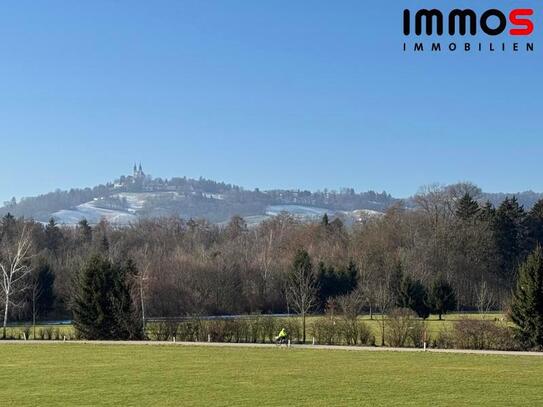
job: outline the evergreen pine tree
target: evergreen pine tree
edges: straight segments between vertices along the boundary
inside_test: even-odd
[[[511,307],[511,318],[517,327],[517,335],[521,342],[528,348],[543,347],[543,250],[539,244],[519,268],[517,282],[513,295]]]
[[[90,258],[83,268],[78,284],[77,292],[73,308],[73,320],[75,329],[82,338],[87,339],[114,339],[111,334],[111,330],[114,324],[113,315],[109,295],[110,288],[113,284],[111,266],[110,262],[103,258],[97,255]]]
[[[444,277],[441,276],[436,279],[432,285],[430,292],[430,302],[434,313],[438,314],[441,321],[442,315],[447,313],[448,311],[452,311],[457,306],[456,297],[454,289]]]
[[[47,249],[56,254],[58,249],[61,245],[63,238],[62,232],[58,227],[54,219],[52,217],[49,222],[45,228],[45,245]]]
[[[86,263],[79,277],[78,285],[73,306],[73,317],[75,329],[82,338],[94,340],[99,339],[106,340],[137,339],[141,338],[141,330],[135,316],[127,278],[134,270],[133,263],[129,262],[126,266],[115,265],[105,258],[99,255],[94,255]]]
[[[532,249],[538,245],[543,245],[543,198],[535,204],[529,212],[527,216],[527,223],[526,221],[528,232],[530,249]]]
[[[77,228],[79,237],[82,241],[87,243],[91,242],[92,238],[92,227],[91,227],[86,219],[82,219],[78,224]]]
[[[318,305],[319,311],[324,311],[328,298],[333,295],[333,275],[335,272],[333,267],[327,267],[324,262],[320,261],[317,266],[317,279],[318,295],[317,293],[318,301]]]
[[[460,220],[466,221],[474,219],[478,214],[480,210],[479,204],[471,197],[469,193],[467,193],[457,202],[456,209],[456,214],[457,218],[462,219]]]
[[[486,222],[492,223],[493,222],[495,217],[496,211],[493,205],[488,201],[487,201],[483,207],[479,210],[478,216],[479,220]]]
[[[351,260],[350,260],[345,273],[346,277],[346,285],[344,294],[347,294],[353,291],[357,288],[358,284],[359,272],[358,268],[355,262]]]
[[[8,212],[4,217],[3,215],[1,222],[0,237],[10,240],[13,239],[16,233],[17,222],[15,218],[12,214]]]
[[[497,249],[500,256],[500,272],[505,281],[510,284],[518,265],[522,260],[525,253],[526,243],[526,213],[515,197],[511,198],[506,198],[498,208],[494,219],[493,226]]]
[[[349,262],[346,268],[337,269],[332,266],[326,266],[324,262],[320,261],[317,266],[317,280],[319,308],[320,311],[324,311],[327,300],[351,293],[358,286],[358,269],[356,265],[353,261]]]
[[[329,224],[329,218],[327,214],[328,213],[325,213],[322,218],[321,223],[323,226],[327,227]]]
[[[113,286],[111,290],[111,301],[115,323],[113,327],[113,336],[120,339],[124,338],[131,339],[142,339],[143,335],[141,331],[140,322],[135,309],[130,290],[129,282],[134,280],[137,274],[136,264],[129,258],[124,264],[117,264],[113,265]]]
[[[36,278],[36,282],[39,289],[39,294],[36,299],[36,306],[38,314],[45,317],[53,308],[55,300],[55,295],[53,289],[55,278],[54,274],[52,273],[50,265],[43,258],[34,271]]]
[[[416,312],[419,317],[426,319],[430,314],[431,309],[429,305],[428,293],[425,286],[418,280],[414,280],[408,276],[404,276],[401,281],[397,298],[396,305],[401,308],[408,308]]]

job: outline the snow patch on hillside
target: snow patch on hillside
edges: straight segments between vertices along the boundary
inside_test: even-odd
[[[336,211],[322,208],[297,205],[275,205],[266,207],[266,215],[271,216],[276,216],[283,212],[286,212],[294,216],[310,219],[313,218],[321,218],[325,214],[332,215],[336,213]]]
[[[97,224],[103,219],[114,225],[123,226],[136,221],[138,212],[154,199],[183,199],[183,195],[176,192],[161,192],[159,193],[119,193],[111,196],[125,201],[126,206],[122,209],[109,209],[101,207],[101,199],[85,203],[74,208],[55,212],[51,215],[59,224],[74,225],[85,218],[91,224]],[[352,211],[340,211],[317,207],[284,204],[268,206],[263,214],[257,214],[245,217],[247,224],[253,226],[257,225],[282,213],[287,213],[305,222],[312,222],[320,220],[326,213],[330,218],[337,217],[350,223],[355,222],[362,222],[384,214],[376,211],[363,209]],[[222,199],[218,195],[212,199]]]
[[[103,218],[113,225],[126,225],[136,220],[137,218],[134,214],[124,211],[100,208],[94,206],[93,202],[89,202],[78,206],[75,209],[58,211],[52,214],[57,223],[67,225],[73,225],[84,219],[85,219],[91,224],[98,224]]]
[[[138,219],[137,212],[141,210],[150,201],[157,198],[164,199],[183,199],[183,195],[176,192],[151,192],[135,193],[124,192],[112,195],[109,198],[116,198],[126,201],[126,207],[119,209],[110,209],[101,207],[103,198],[98,199],[79,205],[73,209],[61,210],[53,213],[52,216],[59,224],[70,225],[74,225],[85,218],[91,224],[97,224],[103,219],[114,225],[120,226],[124,226]]]

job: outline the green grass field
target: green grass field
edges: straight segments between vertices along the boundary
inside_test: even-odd
[[[185,347],[179,346],[54,344],[36,345],[2,344],[0,348],[0,399],[5,406],[89,405],[128,406],[132,405],[235,406],[377,406],[524,406],[543,405],[543,359],[537,357],[381,352],[361,352],[272,348]]]

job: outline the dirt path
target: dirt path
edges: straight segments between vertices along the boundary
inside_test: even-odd
[[[180,342],[140,341],[67,341],[33,340],[26,341],[20,340],[1,340],[0,345],[11,345],[15,344],[19,345],[48,344],[64,344],[68,346],[72,344],[105,345],[163,346],[194,346],[217,347],[252,348],[273,348],[277,346],[273,344],[245,343],[227,343],[205,342]],[[380,352],[412,352],[469,354],[484,355],[523,356],[543,357],[543,352],[519,352],[503,351],[481,350],[441,349],[429,349],[425,350],[418,348],[369,347],[353,346],[315,345],[300,345],[296,344],[291,346],[291,349],[316,350],[357,351]]]

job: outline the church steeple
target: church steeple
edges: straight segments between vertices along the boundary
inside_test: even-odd
[[[133,178],[136,180],[145,178],[145,173],[144,175],[143,168],[141,163],[140,161],[139,166],[135,163],[133,169]]]

